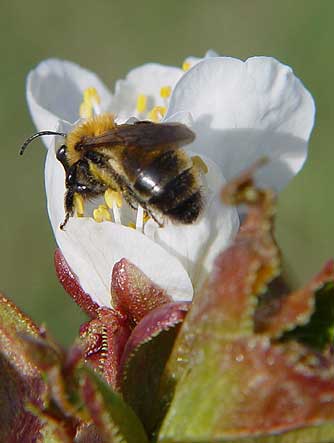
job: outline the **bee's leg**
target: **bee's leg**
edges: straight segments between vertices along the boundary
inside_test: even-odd
[[[71,216],[73,216],[74,210],[73,206],[74,204],[74,189],[72,188],[68,188],[65,196],[65,200],[64,204],[65,208],[65,216],[64,221],[60,224],[60,229],[63,230],[68,221]]]
[[[163,227],[164,226],[162,222],[158,220],[154,213],[152,211],[147,205],[146,202],[145,202],[141,200],[139,203],[140,210],[138,207],[137,210],[137,220],[139,216],[143,221],[136,222],[136,226],[139,222],[139,224],[145,221],[145,217],[142,211],[143,210],[147,213],[149,217],[153,219],[159,226],[159,227]]]
[[[61,226],[59,226],[61,230],[64,230],[64,228],[67,223],[69,219],[70,215],[69,213],[66,213],[64,220],[60,225]]]
[[[146,207],[145,209],[144,207],[145,210],[154,221],[158,224],[160,228],[164,227],[164,226],[163,222],[159,221],[151,210]]]

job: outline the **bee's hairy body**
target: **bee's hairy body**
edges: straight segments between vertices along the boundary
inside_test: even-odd
[[[194,139],[194,134],[184,125],[175,123],[169,124],[160,124],[148,122],[139,122],[129,125],[116,125],[110,113],[90,119],[77,127],[67,135],[65,144],[58,149],[57,158],[64,166],[66,177],[66,187],[65,204],[66,216],[62,228],[74,211],[74,197],[76,193],[81,195],[84,199],[99,196],[108,188],[120,192],[131,207],[136,208],[140,205],[156,220],[155,214],[159,214],[168,218],[174,222],[186,224],[194,222],[198,217],[202,208],[201,182],[197,169],[190,158],[180,146],[190,142]]]

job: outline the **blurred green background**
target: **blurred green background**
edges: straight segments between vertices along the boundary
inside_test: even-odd
[[[65,344],[70,343],[85,317],[59,285],[53,267],[53,254],[55,246],[46,211],[43,177],[45,150],[37,142],[23,159],[17,155],[21,142],[34,131],[25,100],[25,78],[29,70],[41,60],[50,57],[69,59],[97,72],[108,86],[112,87],[116,79],[124,77],[129,69],[149,61],[180,66],[187,55],[201,56],[211,47],[221,54],[244,58],[254,55],[271,55],[292,67],[314,96],[317,104],[317,121],[311,142],[309,159],[304,169],[280,196],[277,232],[289,273],[295,285],[311,276],[326,259],[334,255],[333,222],[333,175],[334,163],[333,138],[334,78],[333,44],[334,36],[334,0],[225,0],[113,1],[50,1],[44,0],[36,1],[2,0],[0,21],[1,81],[0,119],[1,123],[1,160],[0,191],[2,206],[0,236],[0,289],[38,322],[45,322],[58,340]]]

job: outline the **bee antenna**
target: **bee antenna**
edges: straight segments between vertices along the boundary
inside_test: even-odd
[[[22,155],[29,144],[35,139],[42,136],[51,135],[59,135],[65,137],[68,135],[65,133],[50,131],[41,131],[37,133],[28,138],[24,143],[21,148],[19,154]]]

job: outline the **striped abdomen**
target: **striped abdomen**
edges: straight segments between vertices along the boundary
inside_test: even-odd
[[[188,224],[194,222],[198,217],[202,207],[202,195],[200,189],[200,181],[198,173],[191,160],[181,148],[161,151],[157,150],[145,166],[138,170],[134,181],[133,182],[133,189],[153,212],[157,211],[165,215],[176,222]]]

